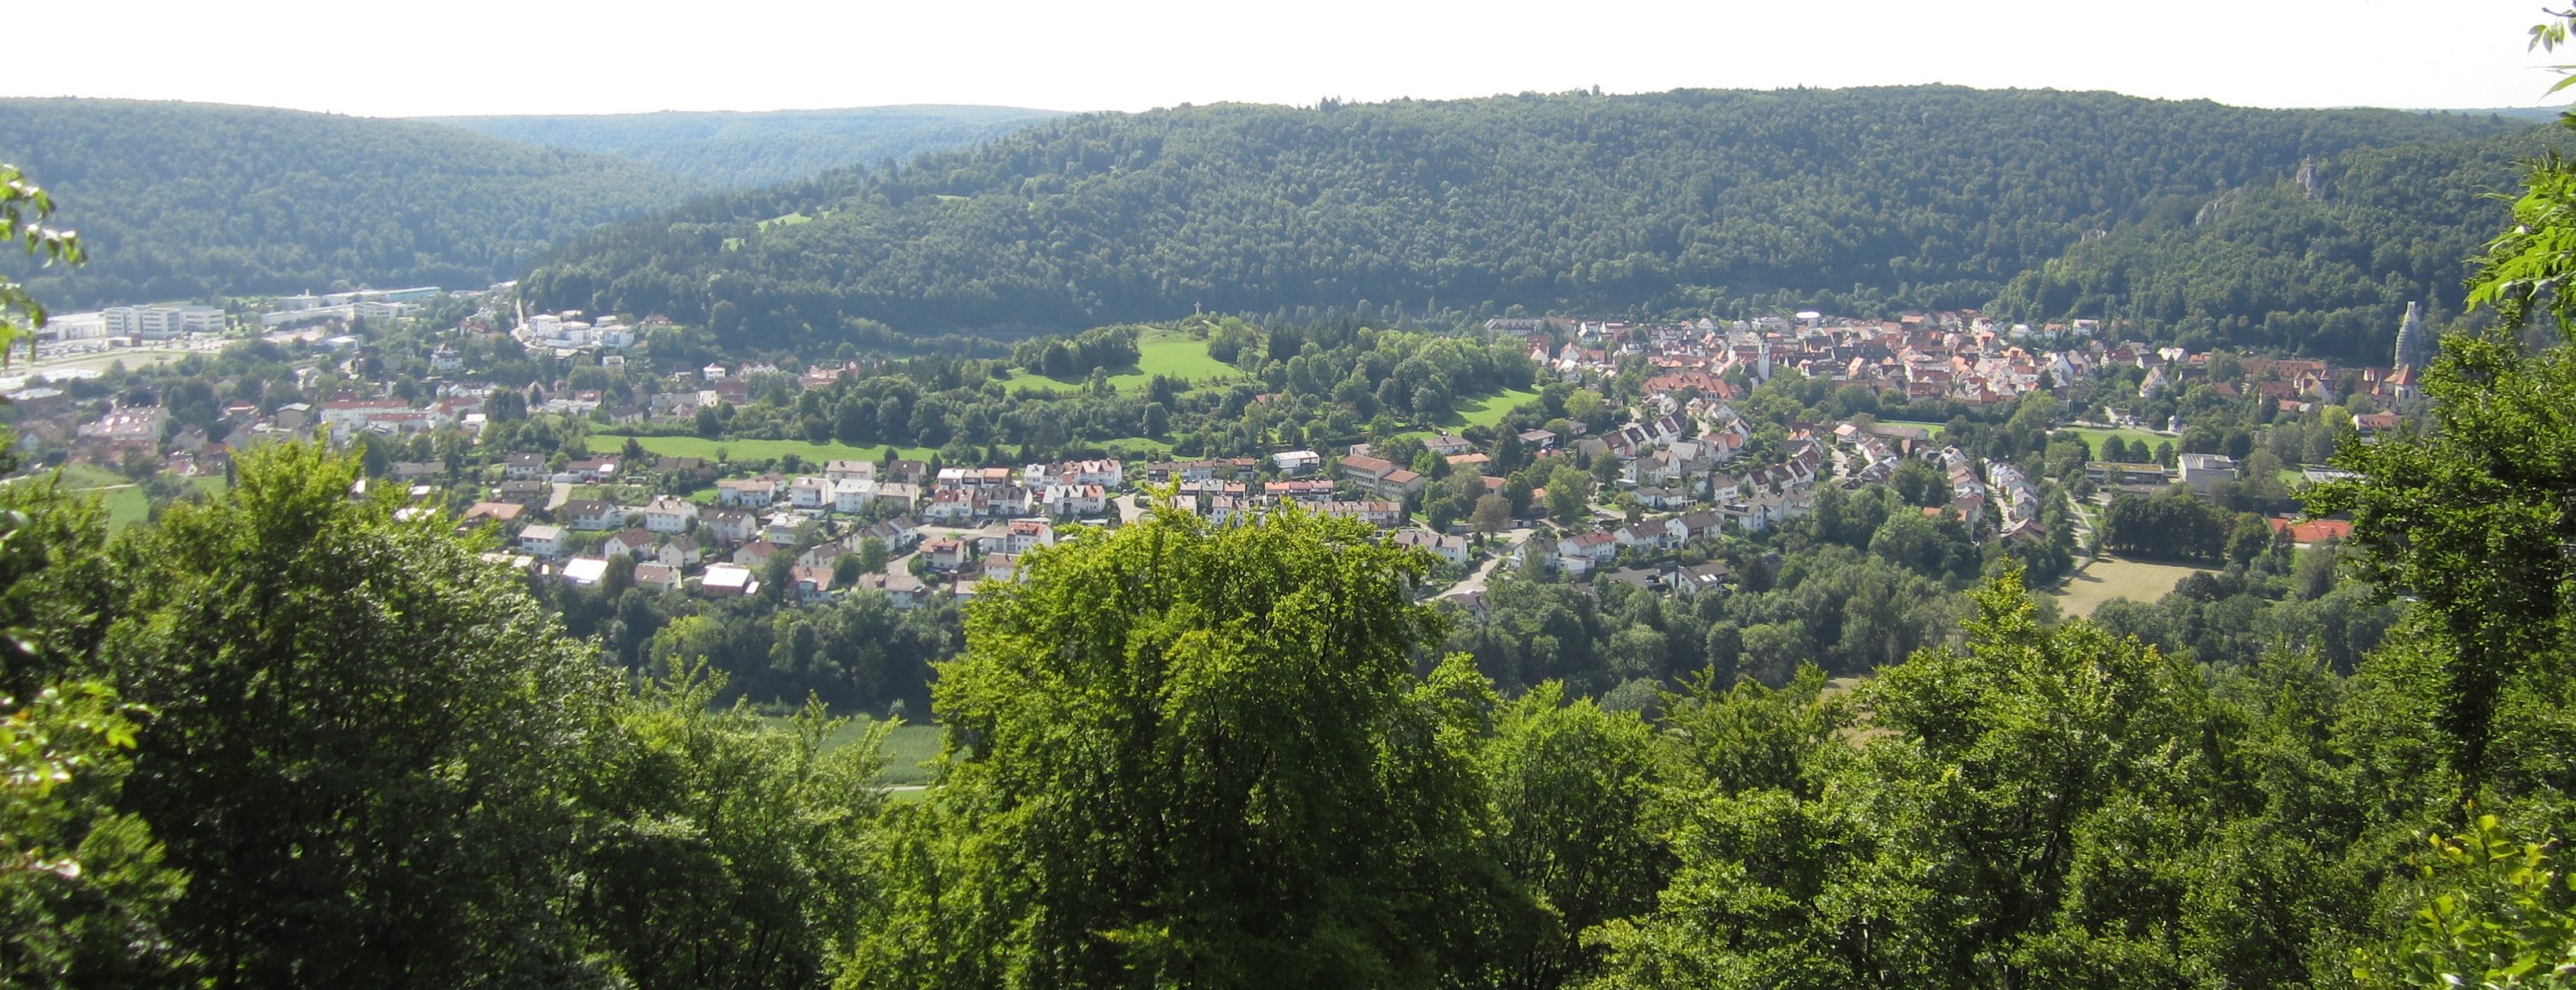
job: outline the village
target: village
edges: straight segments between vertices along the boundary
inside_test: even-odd
[[[31,380],[12,393],[26,450],[58,450],[64,461],[187,478],[223,477],[231,451],[270,438],[452,437],[448,459],[389,462],[379,483],[403,487],[418,513],[445,512],[463,529],[491,529],[503,543],[493,560],[574,585],[614,584],[718,598],[757,595],[769,583],[800,604],[868,590],[908,609],[936,594],[972,598],[983,582],[1012,580],[1024,554],[1080,526],[1118,526],[1161,504],[1228,526],[1287,509],[1360,520],[1440,561],[1444,592],[1472,608],[1484,578],[1499,566],[1584,580],[1591,575],[1681,596],[1725,586],[1726,565],[1676,551],[1729,533],[1750,534],[1811,513],[1819,487],[1884,484],[1909,460],[1937,469],[1948,498],[1924,511],[1960,521],[1975,541],[2049,541],[2079,553],[2056,488],[2010,464],[1936,441],[1937,425],[1881,422],[1867,414],[1825,423],[1760,418],[1741,411],[1754,388],[1781,375],[1866,391],[1889,406],[1931,399],[1976,409],[2008,406],[2035,392],[2075,400],[2111,377],[2142,400],[2202,386],[2220,398],[2295,416],[2349,401],[2351,428],[2365,438],[2397,426],[2429,344],[2412,309],[2392,366],[2351,368],[2104,341],[2094,321],[2001,326],[1968,312],[1906,313],[1893,320],[1829,319],[1820,314],[1666,324],[1561,318],[1489,320],[1488,334],[1525,339],[1539,376],[1612,396],[1618,405],[1596,422],[1558,418],[1543,428],[1407,434],[1433,461],[1389,461],[1369,442],[1271,451],[1267,456],[1152,461],[1103,457],[1034,464],[966,464],[917,459],[720,459],[652,455],[630,440],[624,453],[491,449],[482,442],[495,414],[568,417],[601,434],[680,423],[752,403],[755,379],[820,391],[868,366],[862,361],[820,362],[789,372],[763,360],[658,366],[637,345],[665,320],[517,313],[509,336],[530,353],[582,359],[627,376],[656,366],[648,393],[617,398],[574,379],[509,390],[480,379],[460,339],[500,334],[488,309],[426,345],[429,380],[365,379],[371,347],[338,339],[316,346],[297,370],[299,383],[334,378],[342,387],[315,402],[223,402],[219,429],[173,422],[170,402],[74,401],[78,381]],[[2131,456],[2084,460],[2085,495],[2185,486],[2204,493],[2237,480],[2239,457],[2220,452],[2152,453],[2142,441]],[[1456,474],[1511,502],[1509,516],[1427,526],[1421,510],[1428,488]],[[1512,491],[1496,464],[1507,454],[1517,463],[1564,463],[1583,474],[1580,514],[1550,513],[1547,490]],[[2178,415],[2142,423],[2129,403],[2068,406],[2070,423],[2179,439],[2187,425]]]

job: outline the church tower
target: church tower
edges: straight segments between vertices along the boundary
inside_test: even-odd
[[[2429,365],[2434,353],[2435,342],[2425,325],[2418,302],[2409,302],[2397,339],[2393,359],[2393,366],[2411,366],[2419,369]]]

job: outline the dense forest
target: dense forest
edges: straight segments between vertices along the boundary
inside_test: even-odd
[[[1992,306],[1997,315],[2032,320],[2082,316],[2160,327],[2192,349],[2228,346],[2386,363],[2394,326],[2408,301],[2432,302],[2436,322],[2455,311],[2469,263],[2503,215],[2503,207],[2478,197],[2510,191],[2518,175],[2517,161],[2576,148],[2563,129],[2541,128],[2477,140],[2361,149],[2314,163],[2307,183],[2294,176],[2268,176],[2215,195],[2167,198],[2102,237],[2082,240],[2059,257],[2012,279]]]
[[[972,145],[1061,114],[1009,107],[921,105],[758,112],[666,112],[633,114],[436,117],[422,119],[506,140],[625,158],[715,190],[745,189],[810,178],[831,171],[911,159],[923,153]]]
[[[696,187],[650,168],[610,157],[505,142],[434,124],[209,104],[85,99],[0,99],[0,161],[13,162],[65,204],[53,222],[78,230],[95,260],[77,271],[36,269],[22,257],[0,258],[0,273],[17,275],[57,310],[119,303],[424,284],[474,288],[515,277],[544,250],[612,221],[672,206]]]
[[[668,216],[611,228],[546,260],[524,283],[531,299],[548,306],[662,313],[760,346],[837,337],[863,320],[911,333],[1025,327],[1060,329],[1210,310],[1491,307],[1719,310],[1791,301],[1857,312],[1888,305],[1980,305],[2094,232],[2131,227],[2365,148],[2466,142],[2530,128],[2524,121],[2377,111],[2264,111],[2102,94],[1924,88],[1817,91],[1689,91],[1633,96],[1547,95],[1298,108],[1231,105],[1075,117],[1031,128],[977,149],[926,156],[893,173],[703,201]],[[2492,227],[2491,207],[2435,178],[2374,195],[2436,229]],[[2457,281],[2410,258],[2402,270],[2365,269],[2369,279]],[[2331,165],[2340,182],[2368,183],[2375,165]]]

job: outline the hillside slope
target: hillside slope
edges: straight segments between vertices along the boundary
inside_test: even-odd
[[[922,153],[962,147],[995,138],[1033,123],[1061,116],[1058,112],[1005,107],[924,105],[762,112],[676,112],[575,116],[494,116],[421,118],[501,139],[617,156],[718,189],[749,188],[808,178],[835,169],[911,159]]]
[[[1561,95],[1297,108],[1227,105],[1076,117],[1033,127],[977,149],[929,156],[892,175],[849,177],[698,203],[669,216],[609,229],[541,263],[526,284],[543,304],[665,314],[763,345],[836,334],[851,319],[875,319],[903,331],[1062,328],[1191,312],[1355,305],[1722,308],[1725,300],[1821,299],[1842,304],[1976,305],[2089,233],[2140,219],[2158,203],[2285,177],[2303,160],[2363,147],[2473,139],[2529,126],[2495,119],[2379,111],[2267,111],[2101,94],[1918,87],[1829,91],[1691,91],[1620,97]],[[792,214],[812,222],[762,224]]]
[[[2521,162],[2549,151],[2576,152],[2576,136],[2554,125],[2478,140],[2355,150],[2315,164],[2312,186],[2284,177],[2204,196],[2172,199],[2139,220],[2072,246],[2062,255],[2013,279],[1991,305],[1999,315],[2028,321],[2076,316],[2133,319],[2198,348],[2220,343],[2377,363],[2389,362],[2394,335],[2407,301],[2428,301],[2439,318],[2455,310],[2473,257],[2509,218],[2505,205],[2487,195],[2515,191]]]
[[[221,105],[97,99],[0,99],[0,160],[18,164],[58,197],[58,222],[82,233],[92,261],[76,273],[46,272],[33,280],[33,289],[58,308],[227,294],[283,293],[346,284],[479,286],[516,276],[543,250],[610,221],[671,207],[695,190],[694,185],[638,164],[603,156],[511,143],[436,124]],[[27,272],[22,258],[0,259],[0,270]]]

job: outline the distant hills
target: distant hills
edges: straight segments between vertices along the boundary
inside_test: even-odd
[[[21,255],[0,255],[0,270],[33,277],[30,287],[55,309],[230,294],[285,293],[353,284],[476,287],[518,276],[545,248],[611,221],[672,207],[701,187],[646,166],[617,158],[504,141],[441,125],[227,105],[96,99],[0,99],[0,160],[17,164],[54,194],[61,208],[55,219],[85,237],[92,260],[77,272],[31,271]]]
[[[675,112],[582,116],[495,116],[422,118],[497,138],[626,158],[713,189],[742,189],[808,178],[830,170],[908,160],[924,152],[960,147],[995,138],[1030,124],[1063,115],[1053,111],[1003,107],[922,105],[763,112]]]
[[[2219,337],[2365,354],[2395,329],[2393,298],[2457,286],[2460,232],[2492,227],[2499,207],[2473,195],[2511,177],[2512,137],[2536,128],[2499,117],[2374,110],[2271,111],[2090,93],[1907,87],[1851,90],[1691,91],[1629,96],[1551,95],[1291,107],[1226,105],[1069,117],[1031,126],[977,148],[926,155],[893,174],[842,175],[697,202],[666,215],[606,229],[547,258],[522,284],[539,305],[668,314],[750,346],[794,346],[879,333],[1028,332],[1189,313],[1359,306],[1712,311],[1812,303],[1864,314],[1895,306],[1979,306],[2001,301],[2028,318],[2132,312],[2124,285],[2085,283],[2078,292],[2024,282],[2087,242],[2193,227],[2204,205],[2281,186],[2308,161],[2326,176],[2314,216],[2333,216],[2368,248],[2336,254],[2353,265],[2313,277],[2370,281],[2374,292],[2317,291],[2348,332],[2309,340],[2325,316],[2273,321],[2262,294],[2186,298],[2163,311]],[[2244,248],[2269,259],[2302,257],[2308,235],[2286,228]],[[2391,247],[2377,235],[2385,215],[2404,215],[2407,242]],[[2405,184],[2393,193],[2360,189],[2382,177]]]
[[[476,287],[520,276],[543,252],[613,221],[669,210],[698,195],[879,162],[972,143],[1054,115],[1044,111],[983,107],[895,107],[748,114],[683,113],[585,117],[483,117],[434,121],[366,118],[215,104],[70,98],[0,100],[0,159],[25,169],[62,204],[56,221],[83,234],[92,260],[79,271],[36,270],[21,256],[0,252],[0,271],[31,278],[32,289],[58,310],[130,302],[294,292],[354,285]]]

